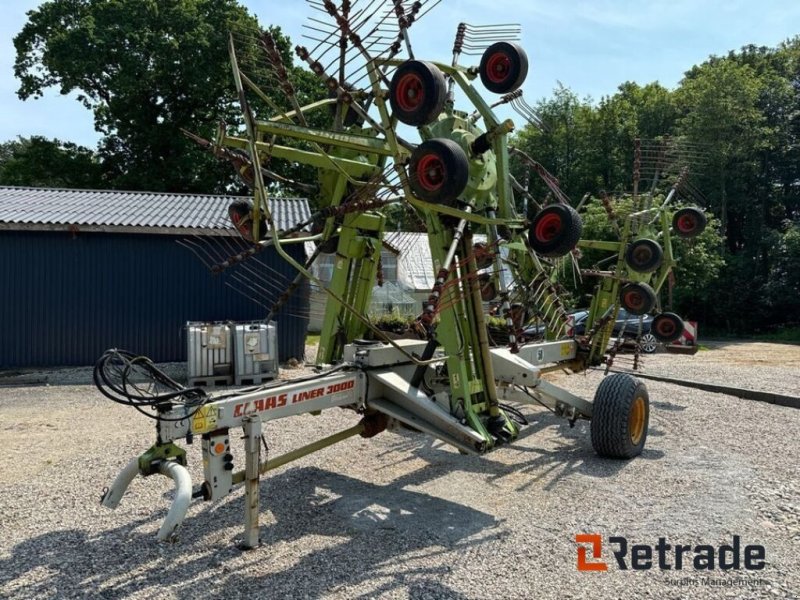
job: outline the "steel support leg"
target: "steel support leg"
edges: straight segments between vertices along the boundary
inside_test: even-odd
[[[262,424],[259,415],[250,415],[243,420],[245,439],[245,527],[242,547],[246,549],[252,549],[259,547],[259,485],[260,443]]]

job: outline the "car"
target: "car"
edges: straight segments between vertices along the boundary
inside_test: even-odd
[[[650,315],[639,316],[630,314],[622,307],[617,316],[613,330],[613,335],[618,337],[621,333],[627,337],[636,338],[639,332],[639,323],[641,318],[641,333],[640,344],[642,351],[649,354],[655,352],[659,344],[658,340],[650,331],[654,316]],[[579,309],[568,312],[573,318],[573,334],[577,336],[586,335],[586,323],[589,313],[589,309]],[[527,328],[522,332],[527,340],[531,340],[543,337],[544,333],[544,325],[538,324]]]

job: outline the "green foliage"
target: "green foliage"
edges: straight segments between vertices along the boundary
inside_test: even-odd
[[[551,96],[534,104],[544,128],[523,127],[512,142],[552,172],[575,204],[587,192],[598,196],[601,189],[613,195],[616,212],[629,210],[624,192],[633,186],[633,141],[668,135],[680,138],[707,156],[693,171],[693,185],[707,197],[706,208],[718,218],[698,240],[675,243],[679,261],[674,301],[677,309],[725,331],[750,331],[795,319],[800,309],[800,50],[799,37],[773,48],[750,46],[691,68],[674,92],[657,84],[622,83],[616,93],[593,103],[560,85]],[[256,41],[261,26],[237,0],[48,0],[28,13],[28,21],[14,40],[20,99],[37,98],[53,87],[76,98],[94,114],[96,129],[103,134],[97,154],[69,143],[35,137],[0,144],[0,184],[70,187],[106,187],[160,191],[229,192],[242,189],[229,166],[201,151],[179,133],[182,127],[209,139],[222,119],[232,132],[242,126],[227,53],[229,31],[234,35],[240,64],[282,110],[292,108],[280,86],[265,85],[262,52]],[[327,92],[316,76],[293,64],[289,40],[276,28],[272,30],[302,105],[323,98]],[[615,237],[596,198],[586,208],[584,237],[604,240]],[[316,170],[276,160],[270,167],[287,177],[307,182],[316,180]],[[389,216],[390,226],[416,230],[418,225],[399,207]],[[548,188],[532,173],[530,192],[542,201],[548,200]],[[323,109],[310,117],[311,125],[327,126],[332,116]],[[526,180],[527,168],[512,157],[512,169],[518,180]],[[257,116],[266,112],[258,100],[252,104]],[[293,193],[278,185],[274,193]]]
[[[23,99],[40,97],[48,87],[57,87],[62,94],[77,92],[79,101],[94,113],[96,130],[104,134],[99,150],[112,187],[159,191],[224,192],[237,184],[230,167],[198,149],[179,132],[182,127],[207,138],[212,136],[220,119],[235,124],[239,114],[227,50],[229,31],[236,37],[245,63],[261,51],[257,47],[258,22],[235,0],[113,0],[49,0],[28,14],[28,22],[14,40],[17,54],[14,69],[20,82],[19,97]],[[300,77],[301,96],[318,97],[322,88],[309,72],[304,72]],[[286,65],[292,65],[288,39],[275,31]],[[287,101],[275,85],[267,89],[279,105],[288,107]]]
[[[717,330],[744,332],[791,321],[800,310],[800,288],[798,284],[797,234],[800,217],[800,36],[774,48],[749,46],[723,57],[713,57],[688,71],[675,92],[653,83],[642,86],[631,82],[623,83],[615,94],[595,102],[579,99],[562,85],[535,106],[544,124],[543,131],[526,126],[513,141],[551,172],[574,203],[587,192],[599,197],[601,189],[611,194],[616,212],[630,210],[623,191],[632,189],[634,140],[672,136],[698,155],[689,164],[692,187],[706,197],[705,208],[716,217],[702,236],[689,242],[675,241],[678,264],[674,294],[675,309]],[[584,239],[616,239],[600,201],[592,198],[584,213]],[[534,176],[530,188],[535,197],[546,201],[548,191]],[[603,257],[603,253],[587,251],[583,259],[590,265]],[[515,177],[524,179],[526,172],[520,163],[512,160]],[[578,298],[591,290],[587,283],[577,291]]]
[[[673,271],[676,283],[673,293],[673,308],[686,318],[701,319],[708,314],[700,313],[704,307],[717,301],[714,297],[725,263],[723,252],[723,239],[720,233],[721,222],[710,214],[707,227],[700,236],[688,241],[673,236],[673,251],[678,264]],[[584,226],[582,238],[588,239],[613,241],[619,239],[600,200],[595,198],[590,198],[582,215]],[[614,213],[622,219],[633,211],[633,201],[630,195],[615,196],[611,201]],[[583,250],[582,263],[592,265],[609,256],[609,252],[594,250]],[[581,284],[576,292],[580,296],[590,295],[597,280],[590,279]],[[653,203],[663,202],[664,196],[656,195]],[[613,263],[606,263],[605,268],[613,267]],[[667,302],[666,291],[661,301]],[[678,204],[673,208],[678,209],[683,205]],[[587,302],[579,303],[580,306],[585,306]]]
[[[89,149],[67,142],[62,142],[56,139],[49,140],[39,135],[0,144],[0,185],[69,188],[98,188],[104,186],[103,170],[94,152]]]
[[[372,321],[375,326],[384,331],[389,331],[400,334],[405,333],[415,321],[415,317],[404,315],[395,310],[389,313],[384,313],[375,317]]]
[[[673,293],[673,309],[687,319],[706,321],[708,313],[704,312],[709,306],[713,306],[719,300],[718,296],[720,288],[727,288],[721,276],[726,266],[723,245],[724,241],[720,233],[721,223],[718,219],[710,217],[705,231],[697,237],[689,240],[673,238],[673,252],[678,263],[673,272],[675,281]]]

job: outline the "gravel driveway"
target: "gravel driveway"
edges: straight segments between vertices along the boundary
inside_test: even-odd
[[[531,423],[514,445],[481,457],[467,457],[417,434],[384,433],[371,440],[353,438],[264,477],[262,485],[262,548],[244,553],[235,547],[242,530],[243,498],[241,489],[216,505],[198,502],[191,507],[177,544],[158,543],[154,537],[171,499],[170,483],[164,478],[137,479],[116,512],[99,506],[100,493],[127,461],[154,442],[153,423],[132,410],[106,401],[88,382],[86,369],[47,374],[52,386],[0,387],[0,424],[5,452],[0,478],[0,597],[27,598],[101,597],[106,598],[285,597],[389,598],[619,598],[748,597],[793,598],[800,594],[799,411],[648,381],[652,406],[649,438],[643,456],[628,462],[598,459],[591,450],[588,422],[570,426],[543,410],[523,408]],[[763,544],[766,549],[766,569],[753,572],[637,571],[577,572],[575,534],[624,535],[631,543],[656,544],[661,536],[671,543],[720,545],[739,535],[743,544]],[[661,354],[647,359],[646,372],[800,394],[800,346],[730,343],[689,357]],[[305,416],[266,424],[271,456],[356,422],[350,412],[330,411],[319,417]],[[557,378],[572,391],[591,398],[601,373]],[[194,483],[202,481],[199,442],[188,448]]]

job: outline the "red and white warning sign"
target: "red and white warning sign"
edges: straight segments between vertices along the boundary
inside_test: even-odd
[[[684,330],[679,339],[674,342],[674,345],[687,346],[693,346],[697,345],[697,337],[698,325],[696,321],[684,321]]]

